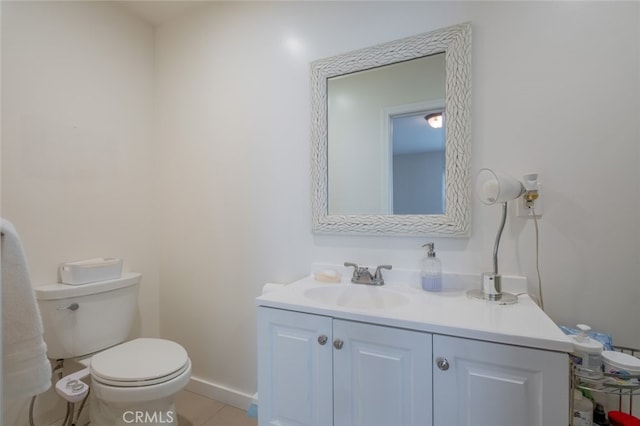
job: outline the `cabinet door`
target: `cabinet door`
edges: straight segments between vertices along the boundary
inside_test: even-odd
[[[431,425],[432,417],[432,398],[431,391],[432,367],[431,334],[341,320],[334,320],[334,426],[386,426]]]
[[[433,338],[434,373],[433,377],[434,407],[434,426],[531,426],[568,425],[569,368],[567,354],[436,335]]]
[[[258,360],[259,425],[293,426],[312,425],[320,426],[331,425],[333,421],[332,394],[332,318],[269,308],[261,307],[258,310]]]

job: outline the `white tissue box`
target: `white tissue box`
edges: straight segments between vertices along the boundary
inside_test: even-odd
[[[64,263],[59,266],[61,282],[65,284],[78,285],[94,282],[120,278],[122,273],[122,260],[115,258],[95,258],[86,260]]]

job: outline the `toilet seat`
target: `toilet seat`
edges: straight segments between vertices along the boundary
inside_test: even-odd
[[[91,360],[91,371],[92,379],[106,385],[121,387],[141,387],[155,385],[169,381],[183,374],[191,365],[185,349],[180,345],[169,340],[150,338],[139,338],[113,347],[94,355]]]

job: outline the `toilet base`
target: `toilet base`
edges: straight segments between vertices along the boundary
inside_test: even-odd
[[[164,382],[146,386],[120,387],[103,384],[92,376],[90,398],[90,414],[91,426],[128,426],[132,425],[159,426],[178,426],[178,418],[174,405],[174,399],[177,393],[184,389],[191,377],[191,362],[187,357],[187,363],[179,375]]]
[[[91,426],[127,426],[134,425],[157,426],[178,426],[178,418],[174,405],[173,396],[167,397],[152,401],[129,404],[112,402],[106,403],[96,397],[91,392],[89,405]]]

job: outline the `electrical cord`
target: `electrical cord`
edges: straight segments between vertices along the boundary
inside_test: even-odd
[[[531,210],[533,217],[534,221],[535,233],[535,259],[536,269],[538,281],[538,292],[539,302],[540,308],[544,311],[543,297],[542,290],[542,283],[540,270],[539,257],[539,231],[537,219],[535,210],[534,205],[531,205]]]

